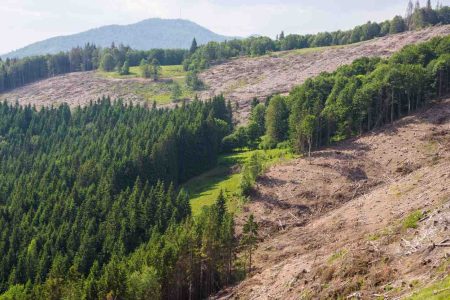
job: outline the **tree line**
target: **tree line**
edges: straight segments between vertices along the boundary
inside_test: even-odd
[[[205,102],[196,101],[174,109],[150,109],[104,98],[85,107],[72,110],[66,105],[37,110],[33,107],[4,103],[0,104],[0,251],[0,292],[6,292],[0,299],[157,299],[203,298],[233,280],[232,262],[236,248],[233,219],[226,211],[224,194],[219,198],[215,206],[206,210],[200,218],[191,219],[189,197],[179,184],[215,166],[221,147],[221,139],[232,130],[230,105],[220,96]]]
[[[407,46],[388,59],[372,58],[362,58],[355,61],[350,65],[343,66],[333,73],[324,73],[317,77],[308,79],[304,84],[296,87],[285,97],[277,95],[270,98],[264,104],[255,99],[252,104],[252,109],[248,126],[238,128],[231,134],[225,137],[222,142],[224,151],[232,151],[239,148],[248,147],[268,148],[290,146],[297,151],[310,154],[312,150],[371,130],[394,121],[425,105],[431,99],[443,97],[450,92],[450,36],[435,38],[425,43]]]
[[[415,5],[409,0],[407,12],[405,17],[400,16],[396,16],[391,20],[387,20],[381,23],[371,22],[358,26],[351,30],[346,31],[324,32],[304,35],[292,34],[286,35],[282,31],[275,40],[268,37],[252,37],[244,39],[221,42],[210,42],[199,47],[195,47],[194,53],[191,46],[191,55],[182,62],[186,71],[196,72],[207,68],[212,64],[219,63],[232,57],[245,56],[258,56],[266,54],[270,52],[319,47],[342,45],[350,44],[369,40],[378,37],[404,32],[410,30],[416,30],[439,24],[450,24],[450,7],[439,5],[433,9],[429,0],[424,8],[420,4],[417,0]]]
[[[159,65],[178,65],[182,63],[189,50],[181,49],[154,49],[146,51],[142,51],[134,50],[127,46],[121,45],[117,46],[113,44],[108,48],[99,48],[92,44],[88,44],[83,47],[78,47],[74,48],[69,51],[51,55],[44,55],[22,58],[24,59],[12,59],[8,58],[4,61],[0,60],[0,93],[9,90],[20,87],[38,80],[72,72],[89,71],[100,69],[108,72],[115,70],[120,73],[132,66],[139,66],[142,60],[150,61],[157,61]]]

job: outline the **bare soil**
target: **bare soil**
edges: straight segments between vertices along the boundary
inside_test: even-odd
[[[450,247],[432,247],[450,236],[450,98],[439,102],[391,125],[360,137],[316,152],[310,159],[304,158],[273,167],[259,180],[252,200],[244,209],[245,213],[236,223],[241,226],[246,215],[253,213],[260,226],[261,241],[255,253],[255,264],[253,272],[240,284],[223,291],[216,296],[220,299],[335,299],[339,297],[350,299],[396,298],[411,294],[415,290],[450,273]],[[404,219],[417,210],[423,213],[422,221],[417,222],[417,228],[406,228]]]
[[[241,121],[246,121],[250,108],[250,102],[254,97],[263,100],[274,94],[287,93],[294,87],[302,83],[307,79],[318,75],[323,72],[333,72],[340,66],[352,63],[356,59],[363,57],[387,57],[407,45],[428,41],[433,37],[446,35],[450,34],[450,25],[434,27],[419,31],[403,33],[384,37],[361,43],[340,47],[332,47],[312,49],[306,49],[275,53],[261,57],[248,57],[240,58],[212,67],[201,74],[200,77],[209,88],[200,94],[200,98],[207,99],[214,95],[223,94],[229,99],[239,103],[238,115]]]

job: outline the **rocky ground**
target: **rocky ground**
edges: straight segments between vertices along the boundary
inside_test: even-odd
[[[450,273],[450,248],[437,246],[450,237],[450,98],[384,128],[355,139],[315,152],[311,159],[300,159],[273,167],[259,180],[252,200],[244,209],[245,213],[238,222],[242,226],[242,218],[252,212],[260,225],[261,242],[255,253],[255,268],[251,275],[237,286],[228,289],[216,296],[220,299],[335,299],[339,297],[350,299],[393,299],[411,294],[416,290]],[[420,215],[419,222],[408,224],[412,214]]]

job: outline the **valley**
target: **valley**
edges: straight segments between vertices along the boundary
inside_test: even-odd
[[[369,299],[450,300],[450,6],[408,1],[406,12],[382,21],[365,21],[350,29],[303,34],[281,31],[274,36],[252,35],[245,38],[225,37],[181,17],[186,7],[180,4],[179,19],[148,19],[129,25],[111,25],[36,42],[0,58],[0,300],[191,300],[198,299],[231,300],[307,300],[319,299],[356,300]],[[371,17],[386,15],[385,7],[377,2],[383,13],[363,2],[349,6],[345,1],[319,6],[322,11],[348,10],[355,14],[370,12]],[[103,8],[102,12],[133,20],[129,14],[135,5],[142,12],[163,10],[163,5],[138,2]],[[214,10],[215,29],[244,25],[231,12],[224,22]],[[298,4],[277,4],[276,8],[291,7],[294,17],[292,21],[306,32],[300,12]],[[245,21],[257,24],[256,11],[261,12],[261,4],[251,3],[256,13]],[[272,16],[263,22],[275,26],[288,26]],[[321,29],[337,20],[320,20]],[[226,3],[236,12],[244,4]],[[220,5],[205,0],[201,5]],[[196,15],[209,15],[199,9]]]

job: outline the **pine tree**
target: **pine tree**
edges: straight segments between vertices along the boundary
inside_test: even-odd
[[[139,66],[141,72],[141,76],[145,78],[149,78],[151,75],[150,68],[148,63],[147,60],[143,59],[142,59]]]
[[[128,60],[126,60],[123,65],[120,72],[120,75],[128,75],[130,74],[129,69],[130,69]]]
[[[197,42],[195,36],[191,44],[190,51],[189,49],[190,54],[194,54],[198,47]]]
[[[283,141],[287,138],[288,120],[287,122],[289,112],[284,98],[280,96],[276,96],[271,99],[268,108],[267,108],[265,121],[266,125],[266,133],[272,143],[275,144],[279,143]]]
[[[155,82],[156,81],[160,78],[159,77],[161,72],[161,69],[160,62],[155,58],[151,61],[150,66],[150,72],[151,76]]]
[[[172,101],[176,101],[179,100],[182,95],[182,90],[180,86],[177,82],[174,82],[171,87],[171,97]]]
[[[248,218],[246,222],[243,227],[243,234],[242,238],[241,243],[246,250],[248,255],[249,263],[248,272],[250,273],[252,269],[252,255],[254,250],[255,250],[258,239],[258,224],[254,221],[254,217],[252,213]]]
[[[412,18],[414,11],[414,6],[412,0],[409,0],[406,12],[406,16],[405,17],[406,23],[408,30],[411,30],[412,28]]]

